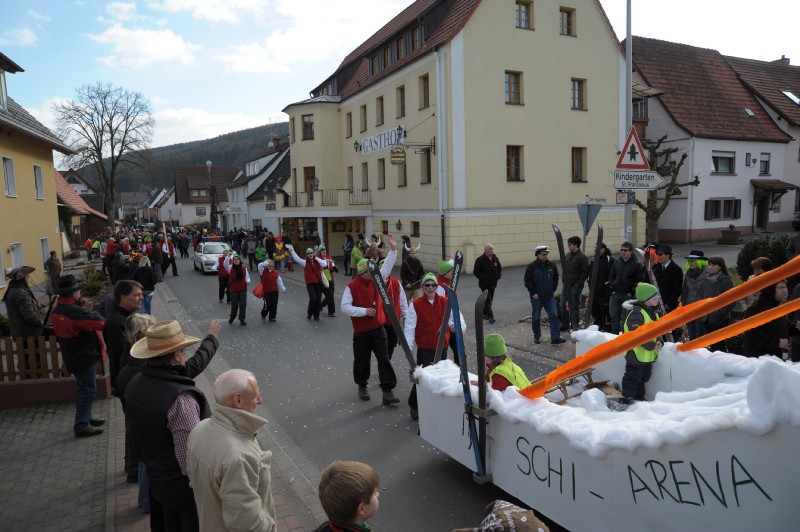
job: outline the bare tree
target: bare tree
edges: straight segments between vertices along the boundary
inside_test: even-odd
[[[66,163],[76,168],[89,166],[93,168],[100,180],[105,199],[104,211],[111,223],[116,218],[114,210],[118,171],[121,165],[129,164],[145,168],[149,165],[149,148],[155,123],[149,101],[140,93],[98,82],[93,85],[85,85],[77,88],[75,100],[53,105],[57,133],[76,154],[66,157]]]
[[[662,145],[667,138],[666,134],[654,142],[643,141],[643,148],[648,152],[651,168],[664,177],[666,182],[657,189],[647,191],[646,203],[636,199],[636,205],[645,212],[646,220],[646,239],[648,243],[658,241],[659,221],[661,215],[668,206],[672,197],[682,194],[681,188],[689,186],[698,186],[700,181],[697,175],[689,181],[678,183],[678,176],[688,154],[683,153],[677,162],[671,157],[680,150],[676,147],[662,148]],[[664,195],[659,204],[659,191],[663,191]]]

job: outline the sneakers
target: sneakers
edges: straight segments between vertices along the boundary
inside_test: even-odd
[[[562,344],[566,342],[566,339],[562,338],[559,338],[551,340],[551,344]]]
[[[370,395],[368,391],[367,386],[359,386],[358,391],[358,395],[360,399],[365,401],[370,400]]]
[[[387,391],[383,391],[383,395],[382,400],[384,405],[387,405],[399,403],[400,400],[394,395],[392,389]]]
[[[410,415],[413,420],[417,421],[419,418],[418,414],[418,410],[414,408],[411,408],[410,411]]]
[[[75,437],[90,437],[99,435],[103,433],[103,429],[89,425],[75,432]]]

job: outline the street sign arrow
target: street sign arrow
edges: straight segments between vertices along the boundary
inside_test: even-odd
[[[620,190],[654,190],[660,187],[664,181],[663,177],[654,171],[636,171],[614,170],[614,188]]]

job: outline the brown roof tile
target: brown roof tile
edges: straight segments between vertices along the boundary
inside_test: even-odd
[[[780,62],[770,62],[725,56],[725,59],[738,75],[744,84],[794,127],[800,126],[800,107],[780,91],[784,90],[790,91],[796,96],[800,97],[800,67],[784,64]]]
[[[181,166],[176,166],[174,170],[174,175],[176,194],[176,203],[192,203],[190,196],[190,188],[208,189],[209,172],[206,165],[185,165]],[[210,177],[216,189],[218,202],[224,202],[228,201],[226,187],[240,174],[240,170],[237,166],[216,165],[212,165]]]
[[[107,221],[107,216],[99,212],[87,205],[81,196],[68,184],[66,180],[59,171],[55,170],[54,174],[57,196],[59,200],[71,208],[78,214],[93,215]]]
[[[740,82],[735,73],[718,51],[642,37],[633,37],[633,57],[634,65],[647,84],[665,92],[659,99],[667,111],[679,126],[694,136],[704,138],[777,142],[788,142],[791,138],[781,131],[753,96]],[[750,116],[745,112],[746,108],[751,110],[755,116]]]

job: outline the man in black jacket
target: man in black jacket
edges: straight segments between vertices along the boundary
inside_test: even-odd
[[[105,419],[92,417],[92,404],[96,394],[96,365],[101,360],[103,349],[100,333],[104,325],[104,320],[99,314],[85,310],[81,295],[82,284],[72,274],[59,278],[58,303],[52,313],[52,321],[66,369],[74,376],[78,387],[74,431],[75,437],[87,437],[102,434],[103,430],[99,427],[105,423]]]
[[[589,274],[589,260],[580,248],[582,240],[577,236],[573,236],[568,239],[568,252],[566,258],[566,266],[564,274],[564,282],[566,286],[567,301],[562,301],[561,304],[563,310],[562,315],[566,317],[565,322],[561,324],[561,330],[578,330],[580,321],[580,307],[582,291]],[[567,303],[569,308],[567,313]]]
[[[633,246],[630,242],[624,242],[621,246],[619,259],[615,261],[610,273],[609,282],[612,292],[610,301],[611,329],[612,334],[619,334],[621,327],[622,303],[633,298],[636,284],[645,280],[645,271],[643,265],[634,257]]]
[[[200,420],[211,416],[207,401],[192,379],[206,367],[213,357],[218,347],[219,322],[215,319],[209,328],[209,333],[194,356],[190,358],[188,347],[202,341],[197,337],[185,336],[178,321],[158,322],[148,328],[144,337],[131,347],[131,356],[146,361],[141,373],[132,378],[125,391],[126,417],[130,417],[138,449],[145,463],[150,483],[151,530],[199,530],[197,510],[187,474],[187,444],[189,433]]]
[[[666,311],[669,312],[677,308],[683,285],[683,269],[672,260],[673,255],[671,246],[664,244],[660,244],[657,249],[659,263],[653,267],[653,272],[658,285],[660,296],[664,304]]]
[[[488,291],[483,311],[483,318],[489,320],[490,323],[495,323],[492,305],[495,289],[501,276],[502,268],[500,261],[494,253],[494,247],[491,243],[484,244],[484,254],[478,257],[475,261],[473,269],[473,274],[478,278],[480,291]]]
[[[532,306],[532,327],[535,343],[539,345],[541,335],[540,316],[543,308],[549,316],[551,339],[551,344],[560,344],[566,341],[560,337],[560,325],[557,312],[555,293],[559,277],[557,267],[548,260],[549,251],[548,247],[542,245],[535,249],[536,260],[529,264],[524,275],[524,283],[529,293]]]

